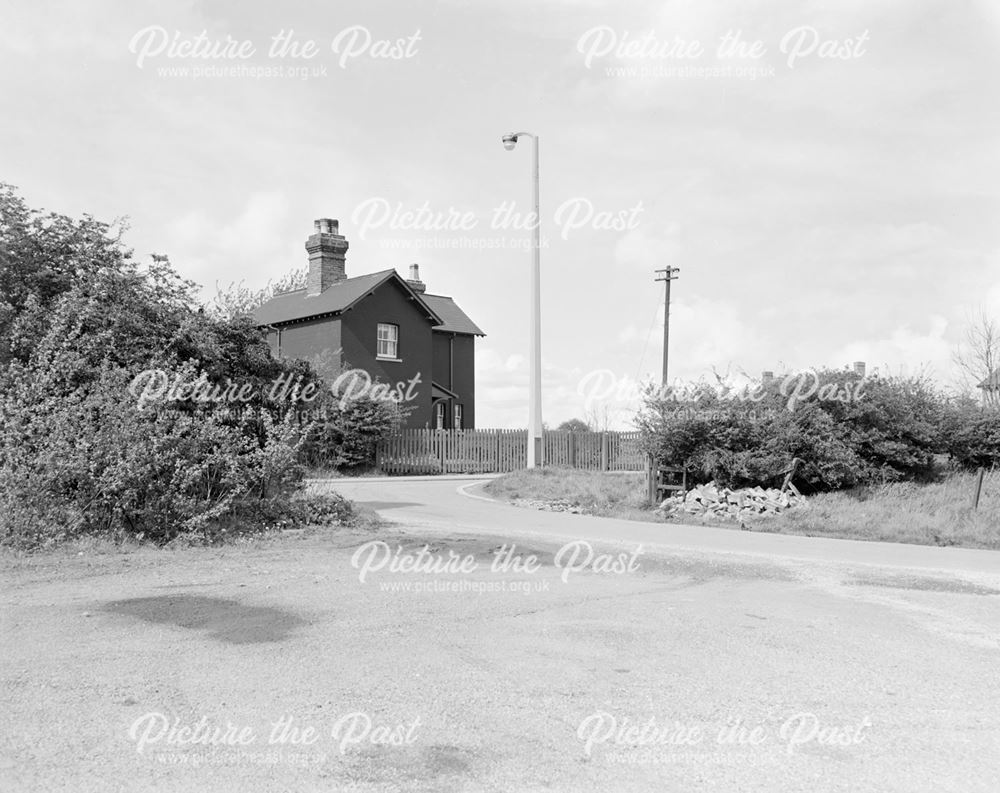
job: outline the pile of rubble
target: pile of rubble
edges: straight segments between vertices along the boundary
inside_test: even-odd
[[[757,487],[734,490],[719,487],[713,482],[694,487],[685,494],[680,493],[664,500],[657,509],[666,517],[684,518],[688,516],[707,517],[725,520],[742,520],[751,517],[775,515],[790,508],[807,506],[807,500],[793,488],[791,492],[783,492],[776,488],[765,489]]]
[[[546,511],[561,512],[566,512],[576,514],[588,514],[586,509],[567,500],[560,499],[549,501],[518,498],[512,502],[516,506]]]

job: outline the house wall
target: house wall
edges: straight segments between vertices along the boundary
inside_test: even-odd
[[[278,329],[266,328],[266,337],[272,353],[276,357],[309,361],[324,377],[340,369],[341,330],[340,320],[335,318],[309,320],[280,326],[280,353],[278,347]]]
[[[432,332],[433,361],[433,381],[451,390],[452,386],[450,371],[450,340],[453,335],[440,332]]]
[[[463,428],[470,429],[475,427],[475,388],[474,351],[475,337],[471,336],[440,331],[434,331],[433,336],[433,381],[458,394],[457,404],[463,405]],[[454,425],[453,404],[449,402],[446,408],[446,426],[451,429]]]
[[[431,425],[431,374],[433,367],[432,335],[430,322],[426,315],[395,282],[389,281],[379,286],[372,295],[359,302],[354,308],[344,313],[341,322],[341,345],[345,364],[350,367],[364,369],[375,380],[395,386],[402,383],[405,391],[416,376],[420,381],[413,387],[414,399],[403,404],[410,409],[405,426],[416,429]],[[381,321],[399,325],[399,361],[377,360],[377,326]]]
[[[463,422],[464,428],[475,428],[475,337],[470,335],[456,334],[454,338],[454,383],[449,386],[459,397],[458,402],[463,405]]]

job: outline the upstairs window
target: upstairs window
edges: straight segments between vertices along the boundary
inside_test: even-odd
[[[399,330],[398,325],[386,323],[378,323],[377,332],[377,358],[398,359],[399,345]]]

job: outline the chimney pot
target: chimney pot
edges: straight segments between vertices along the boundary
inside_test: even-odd
[[[415,263],[410,265],[409,271],[409,275],[407,282],[412,289],[417,292],[423,294],[426,290],[426,284],[421,281],[419,273],[419,264]]]
[[[854,372],[861,377],[865,377],[866,371],[866,363],[863,361],[855,361],[853,365]]]

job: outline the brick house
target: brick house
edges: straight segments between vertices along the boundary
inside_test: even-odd
[[[1000,407],[1000,369],[996,369],[990,373],[988,377],[979,383],[977,387],[981,390],[982,402],[983,406],[993,408]]]
[[[393,269],[348,278],[345,263],[348,241],[340,235],[337,220],[316,219],[314,232],[305,242],[309,263],[307,288],[277,294],[255,311],[255,320],[265,331],[274,356],[309,360],[328,373],[344,368],[365,370],[373,381],[406,388],[411,398],[404,403],[410,410],[405,422],[408,428],[473,428],[475,424],[475,338],[485,335],[450,297],[428,293],[415,263],[410,266],[409,278],[404,280]]]

